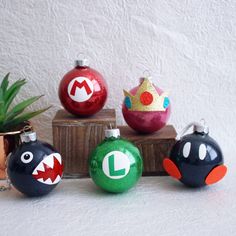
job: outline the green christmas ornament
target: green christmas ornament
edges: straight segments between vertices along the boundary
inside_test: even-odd
[[[118,193],[126,191],[135,185],[141,176],[143,168],[143,163],[141,155],[137,147],[130,142],[120,137],[120,133],[119,129],[110,129],[105,131],[105,138],[96,148],[91,155],[89,159],[89,169],[90,175],[96,185],[105,190],[109,192]]]

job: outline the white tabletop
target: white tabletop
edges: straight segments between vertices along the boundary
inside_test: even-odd
[[[227,175],[223,181],[212,186],[199,189],[188,189],[178,182],[173,180],[169,177],[143,177],[136,187],[125,193],[121,194],[109,194],[102,191],[95,186],[91,179],[63,180],[57,188],[52,193],[45,197],[32,199],[24,197],[14,189],[0,193],[0,208],[1,212],[0,227],[0,235],[22,235],[26,236],[45,235],[100,235],[104,236],[109,235],[181,235],[215,235],[235,235],[236,229],[236,167],[235,162],[232,158],[232,163],[228,164],[229,170]]]

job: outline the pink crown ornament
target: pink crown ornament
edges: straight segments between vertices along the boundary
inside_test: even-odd
[[[123,115],[126,122],[131,128],[140,133],[152,133],[159,130],[165,126],[169,118],[171,110],[170,105],[170,101],[168,97],[168,93],[164,92],[159,88],[152,83],[150,77],[146,78],[141,78],[139,86],[135,87],[128,92],[124,90],[125,99],[123,103],[122,110]]]

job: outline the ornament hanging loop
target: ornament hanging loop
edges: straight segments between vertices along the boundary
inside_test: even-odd
[[[37,136],[35,131],[33,130],[32,126],[25,126],[23,129],[21,134],[20,137],[21,142],[24,143],[25,141],[25,143],[33,141],[36,141],[37,140]]]
[[[143,77],[148,78],[152,77],[151,76],[151,71],[147,69],[143,71]]]
[[[23,127],[22,132],[23,133],[24,133],[28,132],[33,131],[33,127],[31,125],[27,125]]]
[[[177,141],[178,140],[192,127],[193,127],[193,131],[196,132],[206,134],[210,133],[209,132],[209,128],[206,124],[205,119],[202,118],[200,121],[201,122],[192,122],[187,125],[179,134],[177,137]]]
[[[139,80],[140,83],[142,83],[144,79],[148,79],[151,83],[152,81],[151,71],[147,69],[148,70],[144,70],[143,73],[143,75]]]

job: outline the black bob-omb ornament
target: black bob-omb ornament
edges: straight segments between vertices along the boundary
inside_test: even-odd
[[[176,142],[171,151],[169,158],[165,158],[163,162],[163,166],[167,173],[174,178],[179,180],[184,184],[191,187],[199,187],[213,184],[221,180],[225,175],[227,171],[227,168],[224,164],[223,155],[221,150],[219,146],[214,139],[209,136],[209,130],[206,125],[201,123],[195,122],[191,123],[183,130],[182,135],[190,128],[193,127],[193,133],[182,136],[179,141]]]
[[[60,181],[62,177],[63,169],[62,160],[61,156],[50,144],[37,140],[36,133],[32,131],[22,133],[20,138],[22,143],[9,157],[8,163],[7,170],[8,177],[13,186],[19,191],[28,196],[40,196],[48,194]]]

